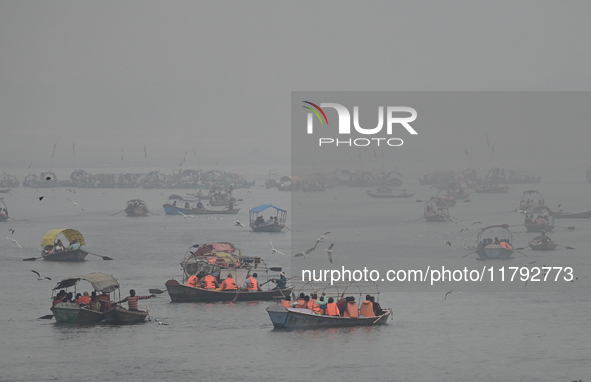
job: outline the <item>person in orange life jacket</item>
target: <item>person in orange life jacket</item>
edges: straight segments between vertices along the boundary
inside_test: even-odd
[[[301,293],[300,293],[299,297],[296,302],[292,302],[292,307],[297,308],[306,308],[305,294],[303,292]]]
[[[135,294],[135,290],[131,289],[129,293],[130,293],[130,296],[128,296],[124,299],[120,301],[121,303],[126,302],[128,302],[128,309],[132,311],[138,311],[138,301],[141,299],[148,299],[156,296],[154,294],[147,296],[136,296]]]
[[[196,287],[197,287],[199,282],[199,278],[197,275],[193,275],[191,276],[190,276],[186,284],[187,286]]]
[[[372,300],[371,302],[371,297],[370,295],[366,295],[366,299],[362,302],[360,307],[359,310],[359,316],[366,317],[374,317],[375,315]]]
[[[340,314],[339,309],[337,305],[332,297],[331,296],[328,300],[326,307],[325,314],[329,316],[340,316]]]
[[[359,317],[359,311],[356,303],[355,302],[355,298],[352,296],[348,297],[347,298],[347,304],[343,314],[343,318],[344,317],[354,318]]]
[[[257,277],[258,277],[257,273],[253,273],[249,278],[245,279],[242,289],[244,290],[248,290],[250,292],[255,292],[259,290],[258,287],[258,282]]]
[[[292,296],[288,295],[283,299],[281,300],[281,304],[286,308],[291,308],[291,297]]]
[[[315,314],[321,314],[323,313],[323,309],[317,304],[317,294],[313,293],[312,295],[311,293],[310,299],[308,303],[308,309],[312,310]]]
[[[236,285],[232,276],[232,274],[228,274],[227,278],[221,283],[220,291],[221,290],[237,290],[238,288]]]
[[[219,285],[219,284],[215,277],[210,274],[209,274],[205,276],[202,282],[203,284],[203,288],[206,289],[214,289],[220,286]]]
[[[85,291],[82,296],[78,298],[77,303],[79,304],[83,304],[90,305],[90,301],[91,301],[89,294],[87,291]]]
[[[375,298],[374,296],[370,296],[374,311],[375,316],[379,316],[385,313],[378,302],[375,302]]]

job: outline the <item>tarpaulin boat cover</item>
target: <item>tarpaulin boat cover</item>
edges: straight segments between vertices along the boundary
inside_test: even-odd
[[[99,272],[88,274],[69,277],[59,282],[54,289],[63,289],[71,287],[77,284],[81,280],[87,281],[91,284],[95,291],[106,292],[111,292],[119,288],[118,282],[113,276],[109,275]]]

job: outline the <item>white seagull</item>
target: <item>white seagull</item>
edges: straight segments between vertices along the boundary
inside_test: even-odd
[[[37,279],[40,281],[44,280],[45,279],[50,280],[52,279],[46,276],[43,276],[43,277],[39,274],[40,273],[34,270],[31,270],[31,272],[35,273],[38,277]]]
[[[451,292],[456,292],[460,294],[462,293],[456,290],[451,290],[447,292],[444,297],[444,300],[446,300],[447,295],[453,293]]]
[[[315,247],[313,247],[307,250],[308,251],[298,253],[293,256],[295,257],[302,257],[307,258],[309,254],[315,250]]]
[[[332,256],[333,249],[332,251],[334,244],[333,242],[325,251],[325,253],[327,253],[329,260],[331,264],[333,263]]]
[[[321,235],[319,239],[318,238],[314,247],[315,249],[317,245],[317,244],[324,241],[326,239],[327,235],[331,233],[332,232],[326,232],[322,235]]]
[[[6,236],[5,237],[5,238],[11,241],[16,244],[22,249],[24,249],[20,244],[19,242]]]
[[[360,235],[361,235],[366,231],[360,231],[354,228],[355,231]],[[422,236],[421,234],[420,236]]]
[[[67,200],[70,201],[75,205],[79,207],[83,212],[85,210],[77,203],[69,199]]]
[[[277,253],[285,255],[286,254],[282,252],[277,250],[274,246],[272,242],[270,240],[270,242],[272,249],[272,254],[276,254]]]
[[[194,216],[189,216],[185,214],[180,211],[177,210],[178,213],[182,215],[183,215],[184,219],[185,218],[193,217]]]
[[[235,221],[235,226],[243,227],[243,225],[237,218]]]

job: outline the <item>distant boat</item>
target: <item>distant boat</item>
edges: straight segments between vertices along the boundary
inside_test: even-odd
[[[450,221],[449,210],[448,212],[447,204],[441,198],[437,197],[431,197],[429,201],[426,203],[424,211],[424,217],[426,221],[431,222],[441,222]]]
[[[41,245],[43,248],[41,255],[44,260],[53,261],[60,261],[69,262],[84,261],[88,253],[80,247],[85,245],[84,237],[80,232],[74,229],[55,229],[47,232],[43,237]],[[63,234],[66,240],[71,244],[75,241],[79,244],[79,249],[68,249],[69,246],[64,245],[64,250],[54,251],[56,240],[59,234]]]
[[[1,197],[0,200],[0,222],[7,221],[9,218],[7,206],[2,199]]]
[[[367,191],[367,193],[370,197],[375,198],[408,198],[412,197],[415,193],[410,193],[410,194],[405,191],[399,194],[378,193],[374,193],[370,191]]]
[[[512,234],[507,225],[501,225],[491,226],[482,228],[477,237],[476,243],[478,248],[475,252],[479,257],[480,260],[495,259],[507,259],[511,258],[514,251],[512,243]],[[499,243],[493,242],[493,237],[499,239]]]
[[[561,218],[591,218],[591,211],[584,212],[578,213],[570,213],[561,211],[559,212],[554,212],[554,217],[558,219]]]
[[[7,193],[12,190],[9,188],[2,188],[4,189],[0,189],[0,193]]]
[[[125,210],[127,216],[132,217],[137,217],[146,216],[150,212],[149,211],[146,204],[143,200],[137,199],[132,199],[127,202],[127,206]]]
[[[273,304],[266,309],[275,328],[298,329],[316,329],[321,328],[344,327],[364,326],[385,325],[393,310],[388,308],[381,316],[365,317],[343,317],[337,316],[317,315],[312,311],[308,309],[292,308],[286,308],[279,304]]]
[[[275,206],[268,204],[264,204],[254,208],[249,211],[250,226],[253,231],[258,232],[280,232],[285,226],[287,211]],[[270,208],[276,209],[275,217],[274,219],[270,214],[269,219],[265,220],[260,213]]]

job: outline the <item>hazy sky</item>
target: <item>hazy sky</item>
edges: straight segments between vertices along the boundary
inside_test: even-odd
[[[77,167],[105,165],[120,166],[123,148],[126,166],[177,166],[188,149],[187,167],[214,167],[215,162],[231,167],[235,163],[290,164],[290,90],[589,90],[591,86],[591,51],[589,47],[591,3],[584,1],[453,1],[315,2],[79,1],[17,1],[0,1],[0,157],[3,168],[47,165],[56,141],[58,149],[53,160],[53,166],[74,167],[72,144],[76,145]],[[588,127],[576,127],[576,141],[591,136]],[[148,159],[143,158],[146,144]]]

